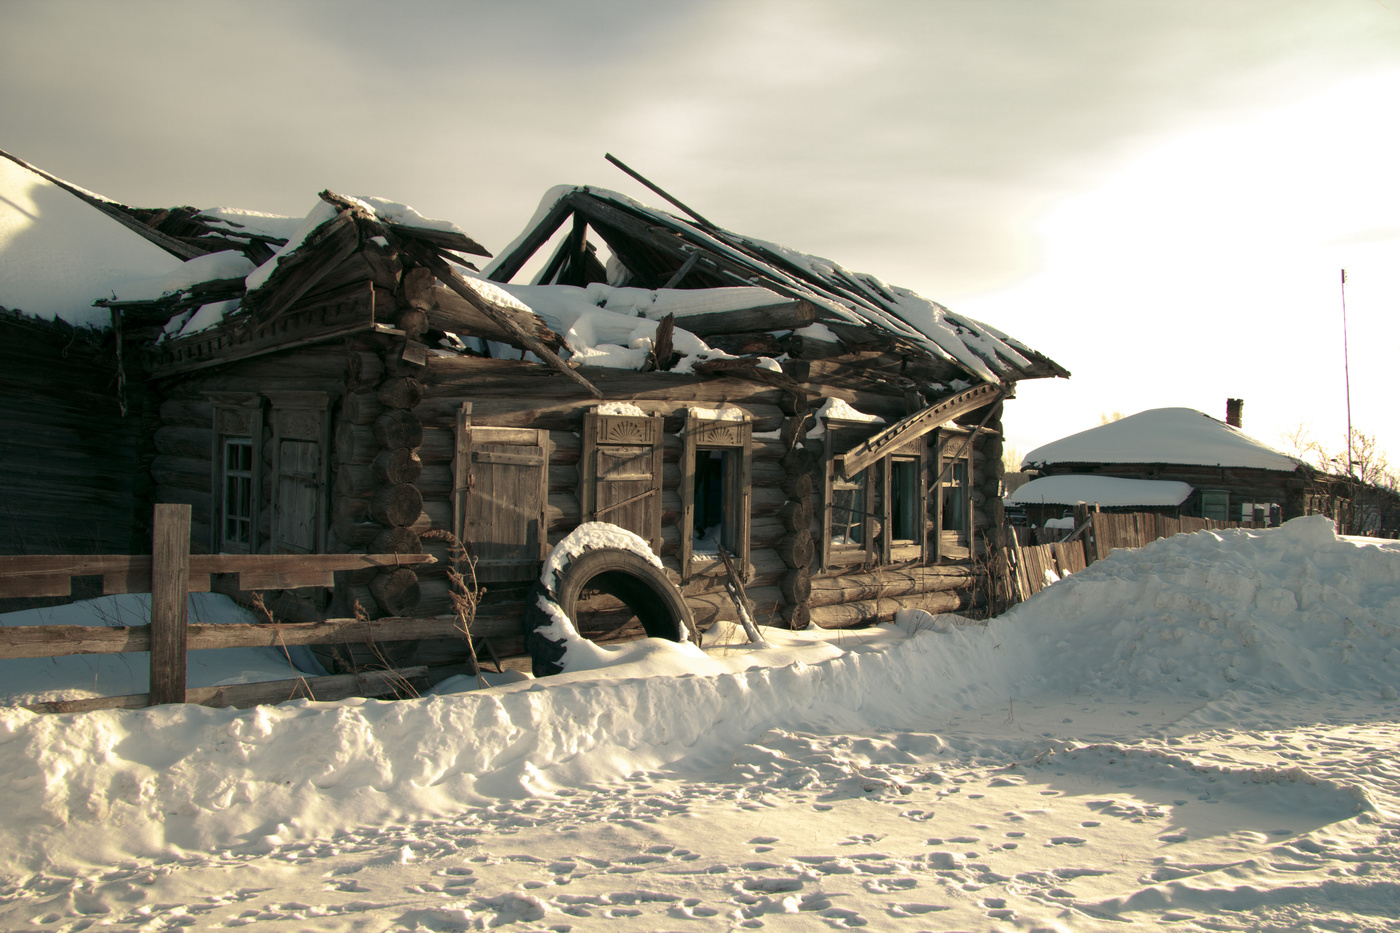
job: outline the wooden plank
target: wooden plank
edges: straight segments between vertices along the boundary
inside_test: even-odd
[[[411,256],[431,270],[437,278],[469,303],[509,332],[535,355],[584,389],[595,398],[602,399],[604,394],[532,334],[528,333],[508,315],[502,313],[486,300],[454,270],[431,248],[416,244],[411,240],[400,240],[398,245]]]
[[[973,387],[943,400],[899,421],[869,438],[846,453],[845,466],[847,476],[862,471],[886,454],[922,436],[961,415],[990,404],[1003,397],[1002,387],[988,383]]]
[[[372,697],[398,694],[405,684],[411,685],[410,696],[418,696],[418,689],[413,683],[427,677],[427,667],[412,667],[393,671],[379,671],[351,674],[191,689],[187,691],[187,702],[208,706],[244,708],[305,698],[328,702],[359,696]],[[73,713],[109,709],[140,709],[152,705],[149,694],[31,703],[24,708],[37,713]]]
[[[461,633],[456,616],[436,616],[425,618],[386,617],[371,621],[341,619],[312,623],[263,624],[191,624],[186,629],[188,650],[232,648],[373,643],[458,637]],[[81,655],[144,652],[151,650],[150,625],[129,626],[0,626],[0,659],[59,657]]]
[[[152,554],[150,693],[152,705],[184,702],[186,691],[186,627],[188,610],[189,538],[191,507],[187,504],[160,503],[154,506]]]

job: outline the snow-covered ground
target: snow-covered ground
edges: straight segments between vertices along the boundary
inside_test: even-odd
[[[1151,924],[1175,930],[1400,929],[1400,702],[1400,551],[1391,543],[1336,540],[1324,519],[1303,519],[1274,530],[1199,533],[1112,555],[983,627],[939,616],[847,634],[766,632],[766,649],[639,642],[620,649],[612,667],[405,702],[305,703],[243,711],[180,707],[59,717],[0,712],[0,929],[177,931],[254,925],[265,930],[695,930],[710,929],[1051,930]]]

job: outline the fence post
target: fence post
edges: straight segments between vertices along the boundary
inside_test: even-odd
[[[152,544],[152,562],[150,648],[150,704],[184,703],[186,699],[186,676],[189,552],[191,509],[189,504],[155,504]]]

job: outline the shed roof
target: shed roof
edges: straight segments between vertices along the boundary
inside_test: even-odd
[[[105,326],[111,321],[109,312],[92,304],[133,282],[154,276],[165,276],[182,266],[180,260],[98,209],[71,190],[18,161],[0,157],[0,289],[0,306],[46,320],[59,319],[75,326]]]
[[[1107,476],[1067,474],[1037,478],[1023,485],[1006,497],[1007,504],[1023,506],[1041,504],[1056,505],[1074,505],[1081,502],[1098,504],[1106,508],[1129,507],[1177,507],[1191,495],[1193,487],[1185,482],[1153,480],[1141,480]]]
[[[1251,468],[1291,472],[1303,465],[1302,461],[1284,454],[1231,426],[1190,408],[1162,408],[1144,411],[1117,421],[1074,434],[1030,451],[1021,462],[1023,468],[1062,463],[1108,464],[1113,463],[1147,463]]]

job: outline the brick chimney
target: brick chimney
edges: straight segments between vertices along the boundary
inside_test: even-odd
[[[1226,413],[1226,423],[1237,428],[1242,428],[1242,421],[1243,399],[1227,398]]]

